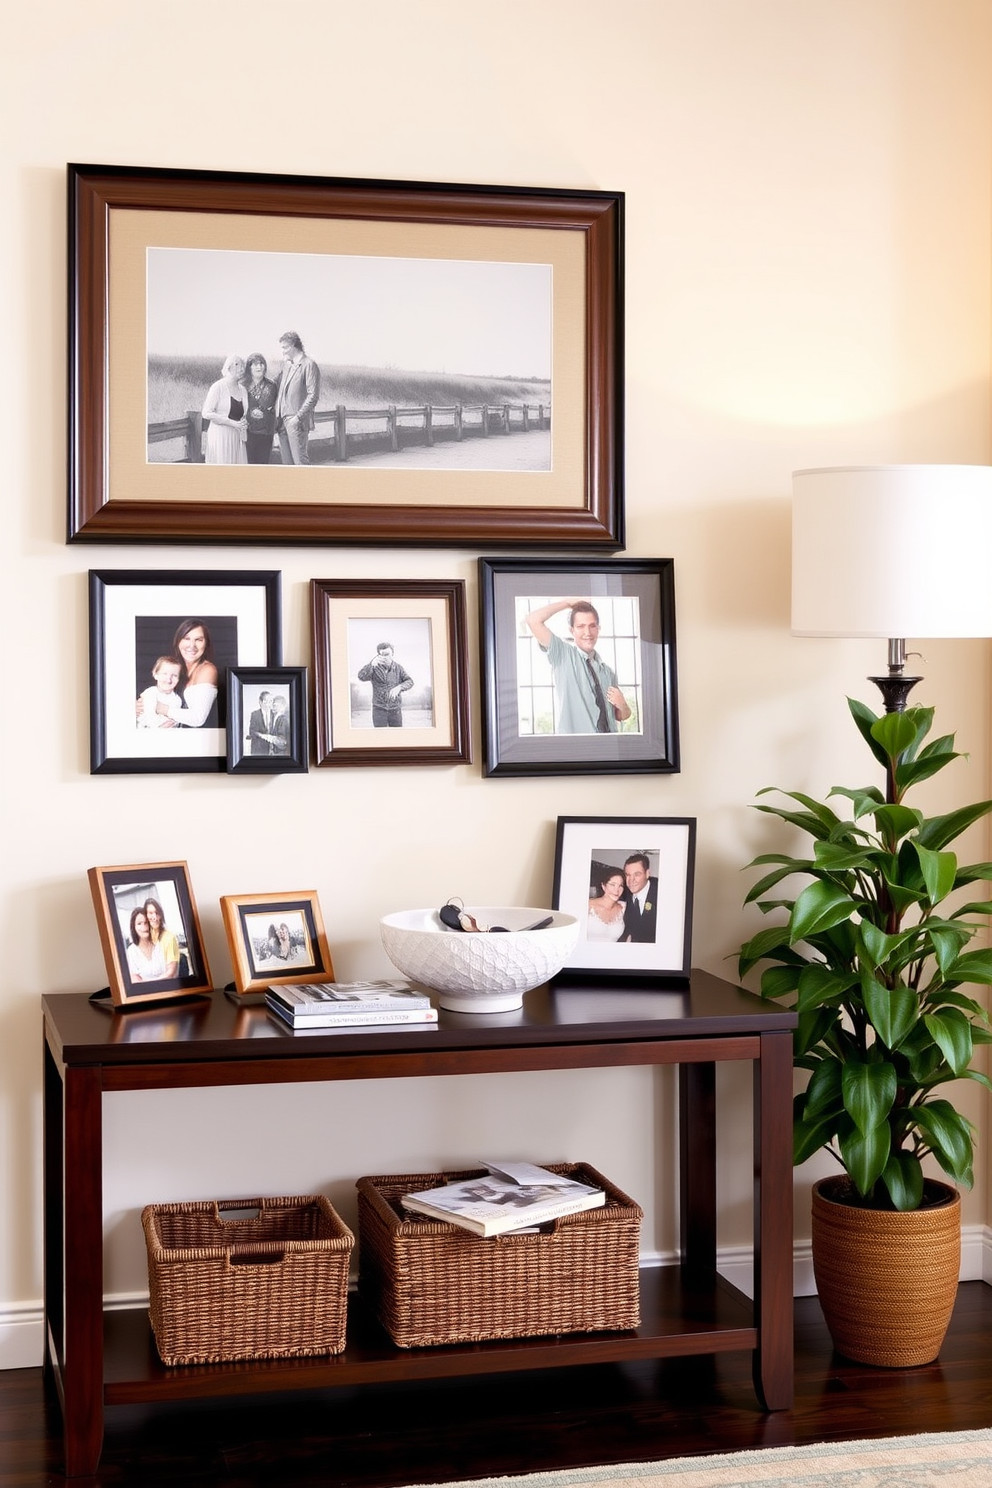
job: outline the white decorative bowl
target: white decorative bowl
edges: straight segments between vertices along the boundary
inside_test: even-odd
[[[481,925],[503,925],[507,931],[490,933],[450,931],[442,926],[434,909],[400,911],[380,919],[381,938],[388,957],[405,976],[436,992],[441,1007],[460,1012],[503,1012],[521,1007],[523,993],[545,982],[559,971],[578,942],[580,924],[573,915],[528,907],[466,906],[466,912]],[[522,929],[550,915],[553,923],[541,930]]]

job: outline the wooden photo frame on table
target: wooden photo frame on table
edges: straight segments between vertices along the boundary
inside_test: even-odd
[[[481,618],[484,774],[495,776],[590,774],[673,773],[680,769],[675,617],[674,565],[672,559],[611,559],[605,560],[479,559]]]
[[[109,982],[110,995],[115,1006],[136,1006],[202,994],[212,987],[199,919],[186,863],[179,861],[89,868],[88,875]]]
[[[92,570],[89,575],[90,670],[90,770],[92,774],[224,771],[227,767],[226,703],[228,667],[246,665],[278,667],[281,661],[281,575],[279,571],[197,570]],[[189,667],[197,668],[197,650],[211,667],[205,682],[189,681]]]
[[[695,818],[636,817],[630,818],[560,817],[557,824],[552,906],[575,915],[583,929],[578,943],[563,969],[563,975],[688,979],[690,968],[696,829]]]
[[[463,580],[413,580],[407,581],[312,579],[311,584],[311,620],[314,668],[315,763],[319,766],[441,765],[471,762],[465,588]]]
[[[609,549],[623,544],[623,193],[303,177],[73,164],[68,167],[69,265],[69,540],[549,545]],[[305,359],[306,397],[278,388],[289,330]],[[245,408],[233,362],[228,389],[217,390],[232,355],[244,363],[257,354],[267,365]],[[247,433],[270,434],[271,447],[249,454]],[[293,377],[304,369],[292,346]]]
[[[262,994],[267,986],[276,984],[289,985],[334,980],[334,969],[316,891],[302,891],[293,893],[225,895],[220,900],[224,924],[233,965],[235,990],[239,996]]]

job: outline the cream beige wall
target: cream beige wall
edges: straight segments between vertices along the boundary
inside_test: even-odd
[[[230,975],[217,902],[221,893],[317,888],[342,976],[387,973],[375,926],[379,913],[461,894],[479,901],[547,902],[557,815],[695,815],[699,821],[694,960],[719,974],[754,919],[742,912],[742,864],[769,839],[747,803],[769,782],[816,791],[867,776],[843,697],[873,699],[864,674],[882,664],[878,643],[792,640],[788,612],[789,472],[818,463],[989,462],[992,7],[980,0],[520,0],[489,8],[448,0],[382,0],[374,7],[317,0],[211,8],[186,0],[37,0],[30,6],[3,0],[3,162],[3,630],[6,651],[0,1032],[0,1343],[36,1323],[40,1288],[39,997],[45,990],[88,991],[105,980],[84,871],[92,864],[184,858],[189,863],[217,981]],[[684,769],[677,778],[482,780],[479,764],[453,769],[329,770],[261,780],[170,776],[91,778],[87,772],[87,567],[281,567],[287,663],[308,662],[306,580],[318,576],[466,578],[475,612],[475,551],[65,546],[65,162],[74,161],[624,190],[627,195],[627,553],[676,559]],[[495,1152],[590,1158],[646,1203],[646,1250],[669,1253],[675,1238],[672,1087],[665,1076],[626,1071],[382,1084],[367,1089],[193,1093],[107,1099],[109,1290],[139,1291],[144,1281],[136,1211],[148,1200],[324,1187],[347,1208],[355,1176]],[[928,645],[921,693],[972,756],[945,789],[948,802],[989,795],[988,650],[983,642]],[[747,1081],[730,1071],[722,1153],[721,1244],[748,1244]],[[808,1235],[807,1171],[797,1175],[797,1236]],[[984,1179],[964,1210],[979,1232],[988,1215]],[[977,1095],[970,1105],[985,1141],[989,1122]],[[478,677],[472,699],[478,753]]]

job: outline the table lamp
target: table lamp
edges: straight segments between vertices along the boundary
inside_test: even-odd
[[[792,634],[804,636],[884,637],[888,644],[888,673],[870,678],[882,691],[886,712],[903,712],[910,690],[921,678],[905,675],[906,638],[992,637],[992,465],[891,465],[805,469],[793,473],[792,546]]]

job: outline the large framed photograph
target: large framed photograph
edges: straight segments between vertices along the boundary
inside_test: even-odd
[[[623,193],[256,175],[76,164],[68,166],[70,439],[69,540],[116,541],[382,542],[426,545],[494,543],[612,548],[622,547]]]
[[[110,992],[114,1005],[137,1005],[203,994],[212,987],[198,916],[185,861],[89,868],[88,875],[108,975]]]
[[[311,587],[316,765],[470,764],[471,756],[467,671],[465,589],[464,580],[380,581],[312,579]]]
[[[479,566],[484,677],[482,691],[486,775],[676,772],[680,768],[673,565],[672,559],[610,559],[600,563],[542,559],[510,560],[482,558]]]
[[[235,774],[307,773],[308,768],[307,671],[306,667],[250,667],[230,666],[227,675],[227,771]]]
[[[260,994],[271,984],[295,984],[333,980],[334,971],[316,891],[302,891],[297,893],[249,894],[222,897],[220,903],[234,971],[234,984],[239,996]]]
[[[281,660],[281,577],[279,571],[92,570],[89,575],[91,773],[188,772],[225,771],[227,763],[227,674],[229,667],[245,665],[277,667]]]
[[[686,979],[690,968],[696,825],[695,818],[623,818],[559,817],[557,828],[552,907],[575,915],[583,928],[576,948],[562,970],[564,974]]]

